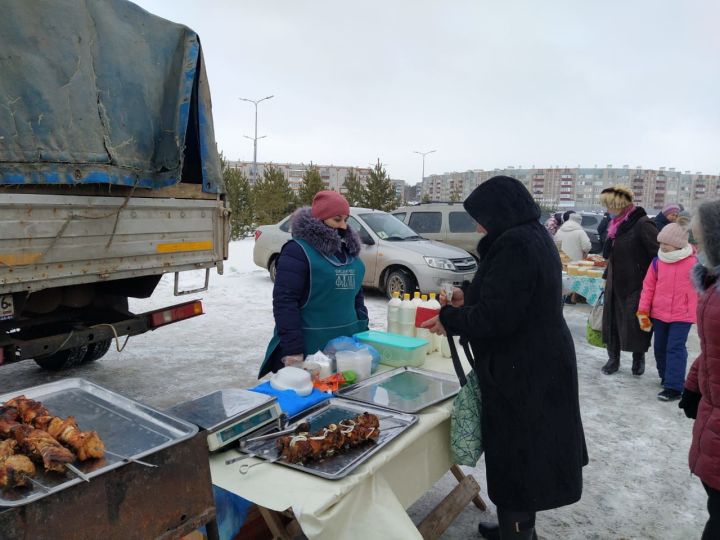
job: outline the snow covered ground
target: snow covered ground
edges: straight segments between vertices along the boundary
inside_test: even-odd
[[[698,539],[707,518],[705,493],[699,480],[688,473],[687,458],[692,423],[674,403],[664,403],[655,399],[660,387],[651,351],[648,355],[646,374],[638,378],[630,374],[630,354],[624,353],[620,372],[610,377],[600,373],[606,358],[604,350],[587,345],[584,334],[588,306],[566,306],[565,316],[575,338],[579,373],[581,408],[591,463],[584,470],[584,490],[582,500],[572,506],[540,513],[537,522],[538,536],[550,539]],[[68,377],[83,377],[132,398],[162,409],[222,387],[248,387],[256,384],[256,374],[273,328],[271,303],[272,285],[267,272],[252,263],[253,239],[233,242],[223,277],[212,273],[209,291],[193,297],[202,297],[206,315],[130,339],[123,353],[110,352],[102,360],[61,374],[41,371],[31,360],[0,368],[0,393]],[[490,511],[482,513],[470,504],[442,537],[448,539],[477,537],[477,521],[494,519],[494,508],[485,494]],[[408,510],[412,518],[418,523],[457,483],[449,473]],[[183,301],[174,297],[171,277],[166,275],[152,299],[130,302],[135,313]],[[384,327],[385,300],[379,293],[366,292],[372,329]],[[700,348],[694,328],[689,343],[691,361]],[[485,493],[483,461],[475,469],[468,469],[482,485]],[[192,274],[184,285],[189,289],[202,278]]]

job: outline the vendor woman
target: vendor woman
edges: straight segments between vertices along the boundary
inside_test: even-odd
[[[348,226],[349,203],[341,194],[333,191],[320,191],[315,196],[311,206],[298,209],[291,218],[292,239],[284,245],[276,264],[276,275],[273,293],[273,309],[275,329],[264,358],[258,377],[302,361],[304,356],[322,350],[328,341],[339,336],[349,336],[368,329],[368,316],[362,289],[365,267],[359,256],[361,245],[357,232]]]

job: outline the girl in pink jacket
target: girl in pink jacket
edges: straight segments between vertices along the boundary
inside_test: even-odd
[[[697,263],[693,248],[688,242],[688,231],[677,223],[672,223],[663,228],[658,235],[660,246],[657,257],[653,259],[644,279],[638,310],[636,315],[642,330],[649,332],[654,329],[654,353],[658,371],[663,389],[658,395],[658,399],[665,401],[672,401],[680,398],[684,386],[687,360],[686,341],[692,324],[696,322],[697,294],[691,282],[691,270]]]

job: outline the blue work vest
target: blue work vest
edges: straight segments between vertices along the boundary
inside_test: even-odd
[[[307,301],[300,308],[304,344],[303,353],[309,355],[323,349],[329,340],[342,336],[350,336],[368,329],[368,320],[359,318],[355,308],[355,299],[362,285],[365,269],[363,262],[358,257],[348,255],[346,261],[342,263],[336,256],[326,256],[304,240],[294,239],[303,249],[308,260],[310,281]],[[269,360],[280,341],[276,326],[258,376],[262,377],[270,371]]]

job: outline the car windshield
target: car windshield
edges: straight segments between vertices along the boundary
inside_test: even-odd
[[[380,239],[391,241],[419,240],[423,238],[416,234],[417,233],[391,214],[379,213],[367,213],[359,215],[366,224]]]

